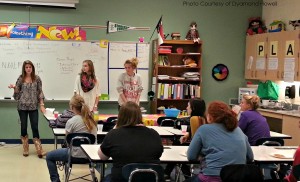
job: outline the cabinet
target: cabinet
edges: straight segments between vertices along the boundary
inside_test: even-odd
[[[160,112],[157,109],[162,106],[166,108],[171,107],[175,107],[180,110],[185,110],[187,106],[189,99],[196,96],[200,97],[201,82],[202,54],[202,41],[195,43],[190,40],[164,40],[164,44],[158,45],[158,40],[154,40],[152,46],[153,78],[152,82],[156,94],[154,99],[151,103],[151,113],[156,113]],[[183,63],[188,58],[195,61],[194,66],[188,66]],[[199,75],[196,77],[185,77],[181,76],[185,73],[189,73],[186,75]],[[182,54],[179,50],[183,50]],[[160,76],[165,74],[165,77]]]
[[[298,64],[299,58],[299,33],[299,29],[294,31],[288,31],[272,33],[268,33],[249,36],[247,36],[246,41],[245,75],[245,79],[269,80],[278,81],[276,80],[295,81],[300,81],[300,74],[299,76],[300,65]]]
[[[282,132],[283,133],[292,136],[292,139],[285,140],[285,145],[290,146],[299,146],[300,142],[299,143],[300,139],[300,119],[299,117],[289,116],[283,115]]]

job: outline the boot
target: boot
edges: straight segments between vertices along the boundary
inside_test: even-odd
[[[28,139],[28,135],[24,136],[26,137],[21,136],[21,140],[23,145],[23,156],[27,157],[29,154],[29,148]]]
[[[35,145],[35,146],[37,153],[38,157],[41,158],[46,155],[46,152],[43,151],[40,139],[36,138],[33,138],[33,142]]]

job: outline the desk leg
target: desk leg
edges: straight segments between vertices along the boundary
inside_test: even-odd
[[[58,136],[54,135],[54,141],[55,149],[57,149],[57,137]]]
[[[101,181],[104,179],[105,175],[105,164],[103,161],[101,164]]]

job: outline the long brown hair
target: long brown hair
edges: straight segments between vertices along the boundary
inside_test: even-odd
[[[22,69],[22,82],[25,82],[26,72],[25,68],[28,63],[29,66],[30,64],[32,68],[31,77],[32,82],[34,82],[36,79],[35,68],[33,64],[30,60],[27,60],[23,62]]]
[[[89,67],[89,70],[91,79],[95,81],[96,83],[97,80],[96,79],[94,65],[92,61],[90,60],[84,60],[83,63],[87,63]],[[84,74],[83,70],[81,70],[81,74]]]
[[[210,104],[207,111],[208,114],[212,123],[222,123],[228,131],[233,131],[238,125],[237,115],[228,107],[228,105],[223,102],[219,101],[215,101],[211,103]]]
[[[88,106],[85,103],[83,97],[78,94],[75,94],[71,99],[69,105],[74,108],[76,111],[80,112],[84,123],[89,132],[91,132],[93,128],[97,126],[97,124],[94,120]]]
[[[116,126],[118,128],[124,126],[134,126],[138,124],[142,124],[142,116],[140,108],[135,102],[134,102],[129,101],[122,105],[119,111],[118,118]]]

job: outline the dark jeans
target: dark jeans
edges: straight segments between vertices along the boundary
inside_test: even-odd
[[[38,110],[18,110],[19,115],[21,122],[21,136],[26,137],[24,136],[28,135],[27,131],[28,119],[28,115],[29,115],[31,127],[32,129],[33,138],[39,138],[38,123]]]

